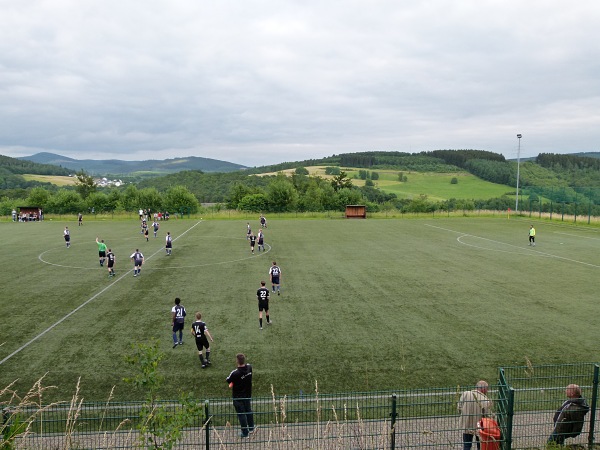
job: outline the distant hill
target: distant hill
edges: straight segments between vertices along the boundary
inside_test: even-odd
[[[583,157],[598,158],[600,159],[600,152],[584,152],[580,153],[575,153],[571,155]]]
[[[199,157],[190,157],[159,160],[129,161],[112,159],[108,160],[95,160],[87,159],[79,160],[47,152],[42,152],[34,155],[17,158],[41,164],[52,165],[68,168],[72,173],[82,170],[93,175],[122,175],[151,174],[160,175],[180,172],[186,170],[200,170],[204,172],[231,172],[246,168],[245,166],[224,161]]]

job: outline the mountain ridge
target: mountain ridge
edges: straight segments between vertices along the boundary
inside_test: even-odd
[[[231,172],[248,168],[246,166],[225,161],[208,158],[191,156],[159,160],[153,159],[138,161],[131,161],[115,159],[100,160],[90,159],[83,159],[79,160],[48,152],[41,152],[33,155],[15,158],[42,164],[49,164],[66,168],[76,172],[82,170],[92,175],[125,175],[138,172],[153,173],[157,175],[174,173],[184,170],[200,170],[204,172]]]

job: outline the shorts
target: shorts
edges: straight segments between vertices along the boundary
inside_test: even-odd
[[[166,244],[166,248],[172,248],[172,242],[167,242]]]
[[[139,259],[134,260],[134,266],[137,267],[141,267],[142,265],[142,261],[141,259]]]
[[[68,242],[70,241],[70,235],[65,235],[64,238],[65,241]]]
[[[207,337],[204,335],[200,337],[196,337],[195,342],[196,342],[196,346],[199,352],[201,352],[204,348],[209,349],[209,343]]]
[[[99,257],[104,258],[106,257],[106,252],[104,251],[99,251]]]
[[[272,276],[272,284],[277,285],[280,283],[279,276]]]
[[[261,311],[268,311],[269,309],[269,304],[268,300],[259,300],[258,305],[258,310]]]
[[[107,267],[110,268],[114,267],[114,261],[110,261],[110,259],[107,264]]]
[[[172,329],[174,333],[184,329],[184,322],[175,322],[173,323],[173,327]]]

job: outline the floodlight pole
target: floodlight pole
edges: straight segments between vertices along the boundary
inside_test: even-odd
[[[520,141],[522,137],[522,135],[521,134],[517,134],[518,142],[518,146],[517,167],[517,171],[516,192],[516,200],[515,213],[518,213],[519,195],[519,189],[520,167]]]

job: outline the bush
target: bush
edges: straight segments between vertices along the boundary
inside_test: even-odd
[[[451,180],[451,184],[458,184],[458,180],[457,177],[453,177]]]

